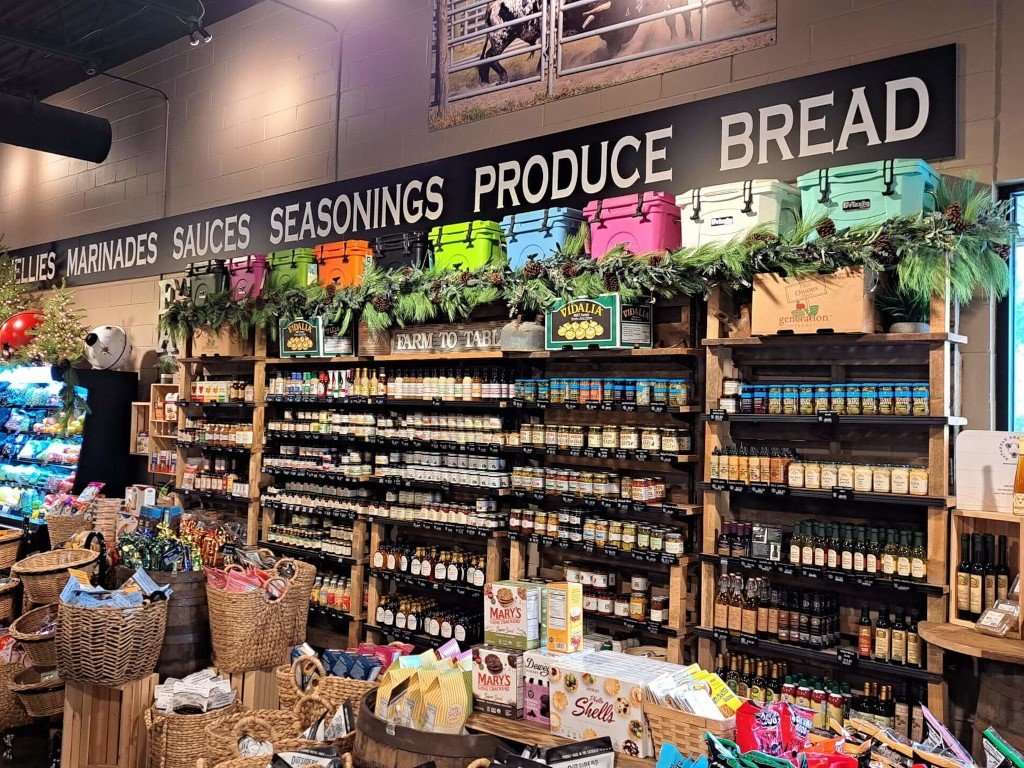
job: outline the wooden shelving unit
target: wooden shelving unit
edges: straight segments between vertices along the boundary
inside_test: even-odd
[[[923,607],[920,635],[926,642],[937,635],[929,630],[933,622],[945,622],[948,609],[948,568],[950,508],[956,505],[951,486],[951,449],[955,431],[966,424],[959,415],[958,346],[967,339],[950,331],[951,306],[948,299],[932,301],[929,334],[828,334],[729,338],[722,318],[737,316],[730,296],[716,289],[709,300],[706,340],[706,397],[709,408],[716,408],[726,378],[740,378],[746,382],[829,381],[835,383],[903,377],[929,381],[930,417],[917,418],[840,416],[832,423],[819,423],[818,417],[731,416],[721,421],[709,419],[705,428],[704,461],[707,468],[713,452],[739,442],[747,444],[808,446],[856,460],[857,456],[892,456],[894,460],[911,452],[928,463],[929,485],[927,497],[889,497],[879,494],[853,494],[849,501],[833,499],[832,489],[817,491],[794,489],[779,496],[752,493],[718,482],[712,485],[709,472],[705,471],[699,645],[701,666],[714,668],[715,655],[723,645],[768,656],[780,655],[860,678],[915,681],[927,685],[927,705],[940,720],[945,717],[947,693],[943,675],[943,651],[940,642],[929,642],[922,670],[868,661],[846,670],[834,653],[809,650],[772,641],[732,637],[712,627],[718,574],[724,569],[757,575],[772,573],[802,586],[836,591],[852,601],[867,587],[850,574],[831,574],[778,562],[761,567],[750,558],[722,558],[717,555],[717,537],[725,521],[759,521],[787,525],[798,519],[875,521],[883,526],[898,522],[913,522],[925,532],[928,559],[926,579],[919,587],[895,585],[881,594],[872,582],[870,600],[891,605],[902,599]]]
[[[149,447],[150,411],[151,405],[149,401],[131,403],[131,412],[129,442],[129,455],[148,457],[150,452]],[[146,450],[139,450],[139,439],[142,434],[146,434]]]
[[[148,426],[149,440],[149,456],[147,469],[151,475],[162,478],[167,481],[174,477],[174,472],[153,469],[155,455],[162,451],[173,451],[178,429],[178,418],[165,418],[166,395],[171,394],[178,395],[178,384],[153,383],[150,387]]]

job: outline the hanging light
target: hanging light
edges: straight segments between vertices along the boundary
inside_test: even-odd
[[[192,47],[196,47],[200,45],[201,39],[198,30],[194,27],[189,34],[190,44]]]

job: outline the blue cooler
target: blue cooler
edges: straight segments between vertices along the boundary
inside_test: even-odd
[[[937,175],[928,163],[920,159],[896,159],[822,169],[802,174],[798,179],[803,215],[806,220],[813,222],[827,216],[833,220],[839,230],[868,225],[877,225],[891,218],[914,215],[934,210]]]
[[[501,222],[501,227],[505,234],[509,264],[512,269],[520,268],[530,257],[539,259],[553,255],[565,242],[568,238],[576,234],[581,226],[587,226],[581,210],[562,207],[553,207],[505,216]]]

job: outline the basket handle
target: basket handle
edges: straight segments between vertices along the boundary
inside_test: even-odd
[[[491,760],[487,758],[477,758],[466,767],[469,768],[487,768],[491,765]]]
[[[303,714],[307,706],[311,704],[317,708],[313,713],[323,712],[325,716],[330,717],[334,710],[329,703],[322,697],[314,693],[301,697],[293,707],[293,711],[298,717],[304,729],[309,727],[314,720],[312,719],[307,720]]]
[[[226,564],[223,570],[225,574],[231,573],[236,571],[240,572],[244,574],[246,572],[244,567],[236,563]]]
[[[147,732],[151,737],[155,735],[160,744],[158,761],[156,766],[151,766],[151,768],[165,768],[166,762],[167,740],[167,732],[164,726],[166,719],[163,715],[154,716],[151,708],[144,711],[144,721]]]
[[[296,560],[292,558],[283,558],[275,564],[273,571],[277,576],[287,580],[290,584],[298,574],[298,569]],[[288,569],[291,569],[291,576],[287,575]]]
[[[262,742],[273,742],[273,729],[267,721],[257,716],[250,715],[239,720],[233,728],[232,748],[236,757],[242,757],[239,748],[239,743],[243,736],[250,736]]]
[[[263,589],[265,601],[270,604],[277,604],[283,601],[289,590],[290,586],[290,582],[281,577],[273,577],[264,584]],[[280,590],[279,594],[275,594],[275,590],[271,588],[271,584],[279,584],[283,585]]]
[[[309,690],[314,691],[318,680],[328,675],[320,660],[316,656],[304,655],[297,658],[293,663],[291,668],[293,680],[298,679],[297,673],[301,673],[302,677],[310,672],[310,683]],[[306,691],[297,685],[300,695]],[[312,674],[317,673],[315,677]]]

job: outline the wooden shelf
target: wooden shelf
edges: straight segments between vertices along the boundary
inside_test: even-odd
[[[552,734],[548,728],[523,720],[513,720],[499,716],[475,712],[466,721],[467,730],[488,734],[524,745],[536,745],[542,747],[552,747],[573,743],[573,740]],[[615,765],[619,768],[652,768],[655,763],[654,759],[634,758],[621,753],[615,753]]]
[[[239,364],[244,363],[259,362],[267,360],[264,356],[250,355],[248,356],[226,357],[214,356],[206,357],[202,356],[198,357],[192,356],[178,358],[178,363],[191,364]],[[166,386],[178,386],[176,385],[163,385]]]
[[[347,364],[356,365],[372,363],[418,363],[485,360],[558,360],[579,358],[586,359],[695,357],[703,351],[693,347],[666,347],[662,348],[644,348],[617,350],[569,350],[517,352],[513,351],[490,350],[455,352],[444,354],[399,353],[372,356],[304,357],[269,357],[264,360],[269,365],[284,365],[291,364],[314,365]],[[185,362],[203,362],[219,358],[186,358]],[[232,358],[240,361],[247,358]]]
[[[736,338],[702,338],[702,345],[709,347],[765,347],[775,345],[800,344],[834,345],[838,344],[873,345],[898,344],[933,344],[947,342],[957,344],[966,344],[968,340],[966,336],[950,333],[896,334],[874,333],[870,334],[802,334],[767,336],[756,336]]]
[[[954,496],[945,497],[861,492],[850,490],[848,499],[843,500],[834,498],[832,489],[819,489],[791,488],[787,486],[779,486],[780,496],[775,496],[771,493],[755,493],[748,485],[740,488],[738,484],[724,481],[728,487],[714,488],[712,482],[699,482],[698,487],[706,491],[728,493],[736,493],[767,498],[804,498],[834,500],[843,503],[870,503],[952,508],[956,503]]]
[[[725,416],[724,421],[740,423],[799,424],[812,424],[824,426],[881,426],[902,427],[913,426],[917,427],[950,426],[963,427],[967,425],[967,418],[951,416],[850,416],[844,415],[826,416],[825,420],[819,419],[819,415],[789,415],[731,414]]]
[[[1024,640],[1008,638],[1001,638],[981,633],[972,627],[960,626],[947,623],[921,622],[918,626],[919,636],[929,644],[957,653],[983,659],[1014,664],[1024,664]]]
[[[966,510],[958,508],[953,511],[953,515],[957,517],[985,520],[1018,524],[1024,523],[1024,516],[1016,515],[1011,512],[985,511],[977,510]]]

